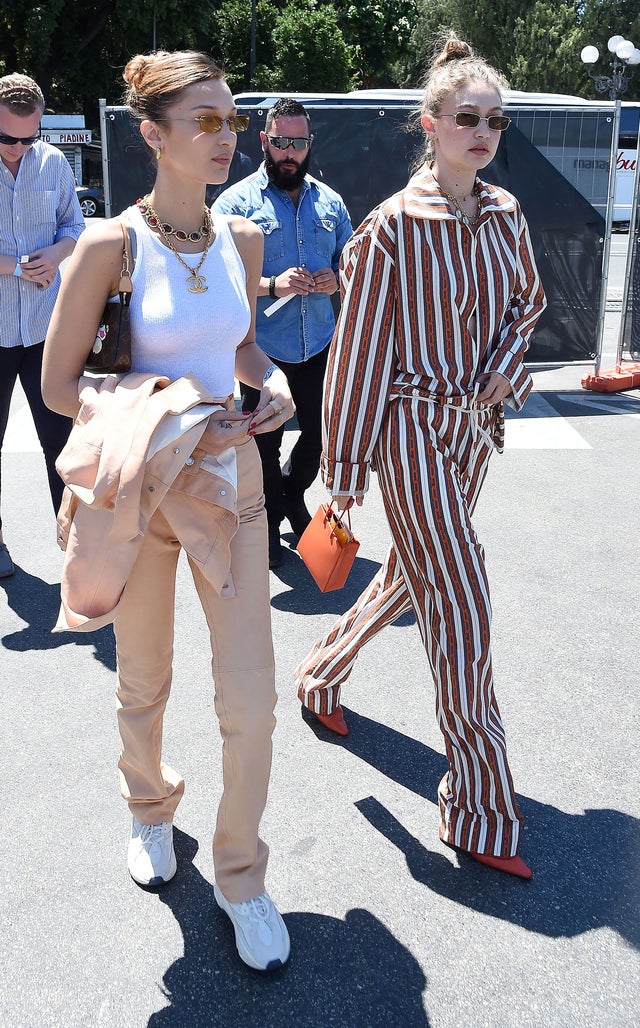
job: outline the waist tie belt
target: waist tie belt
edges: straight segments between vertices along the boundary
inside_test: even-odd
[[[497,452],[502,453],[504,448],[505,422],[504,405],[502,401],[494,405],[486,405],[478,402],[477,395],[480,385],[476,385],[472,393],[450,396],[445,396],[432,393],[421,387],[409,384],[395,383],[391,386],[390,399],[405,399],[425,401],[453,408],[469,417],[474,444],[480,436],[491,447],[495,448]],[[490,432],[480,423],[480,414],[488,414],[493,418]]]

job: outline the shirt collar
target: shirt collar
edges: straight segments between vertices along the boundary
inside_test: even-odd
[[[457,220],[453,212],[430,168],[425,165],[409,181],[404,191],[405,208],[409,216],[434,220]],[[511,194],[494,185],[478,180],[481,184],[481,217],[491,211],[511,212],[516,210],[516,203]]]

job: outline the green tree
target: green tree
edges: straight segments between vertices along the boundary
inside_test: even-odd
[[[337,16],[332,4],[324,4],[319,10],[305,6],[288,6],[278,15],[273,32],[273,49],[277,58],[266,83],[269,87],[294,91],[321,91],[344,92],[351,88],[350,65],[351,54],[338,25]]]
[[[392,75],[393,66],[408,54],[411,43],[412,31],[417,16],[418,4],[412,0],[333,0],[338,16],[338,22],[347,43],[351,48],[353,64],[352,75],[358,86],[368,88],[378,85],[396,84]]]

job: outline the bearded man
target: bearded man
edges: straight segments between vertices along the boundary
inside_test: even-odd
[[[211,207],[214,212],[244,216],[261,227],[264,239],[263,269],[258,291],[256,341],[273,362],[286,373],[296,409],[299,436],[284,467],[279,463],[284,428],[256,436],[262,462],[269,533],[269,565],[274,568],[283,562],[279,525],[286,517],[295,536],[300,536],[311,519],[303,495],[318,474],[321,451],[321,417],[323,384],[328,348],[335,326],[331,295],[338,289],[337,274],[341,252],[353,229],[341,195],[307,173],[313,140],[308,113],[302,104],[291,98],[282,98],[268,111],[264,131],[260,133],[264,157],[261,168],[223,192]],[[241,384],[243,410],[255,410],[260,392]],[[271,314],[268,309],[281,297],[287,301]]]

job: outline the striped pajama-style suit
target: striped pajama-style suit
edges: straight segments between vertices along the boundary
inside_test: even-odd
[[[502,406],[483,408],[475,400],[480,375],[497,371],[511,383],[511,403],[519,410],[532,385],[522,361],[528,338],[545,305],[526,223],[516,200],[504,190],[483,183],[481,218],[475,234],[453,216],[430,170],[424,169],[401,191],[371,213],[344,250],[342,262],[343,307],[330,350],[325,391],[323,477],[332,494],[363,495],[372,465],[377,471],[393,542],[383,567],[356,603],[313,649],[295,672],[300,698],[312,710],[327,714],[339,703],[339,686],[350,673],[360,645],[411,606],[419,627],[436,686],[436,712],[450,767],[439,787],[442,840],[471,851],[507,857],[517,853],[521,821],[507,760],[504,733],[493,689],[490,644],[491,608],[482,547],[470,522],[493,448],[502,449]]]

